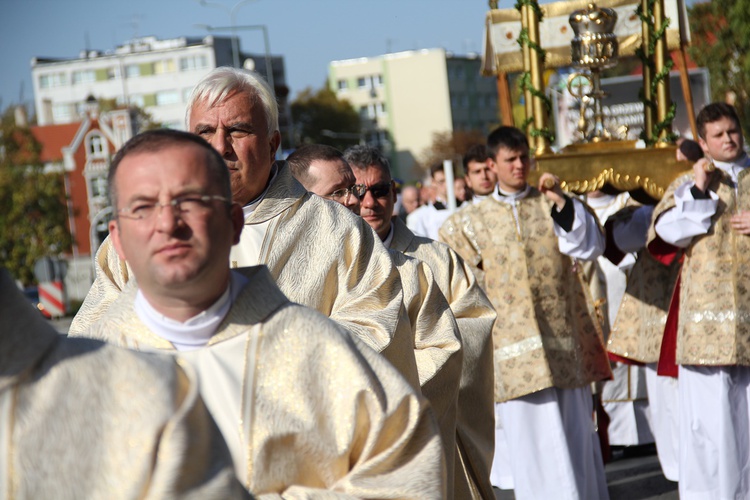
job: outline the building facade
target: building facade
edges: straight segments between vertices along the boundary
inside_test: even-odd
[[[37,121],[39,125],[61,124],[79,121],[85,117],[85,101],[92,96],[98,100],[114,100],[114,106],[138,106],[150,114],[154,120],[169,128],[185,129],[184,118],[187,100],[195,84],[211,70],[218,66],[233,66],[233,38],[212,36],[197,38],[184,37],[162,40],[149,36],[131,40],[112,51],[83,51],[78,58],[67,59],[33,58],[31,63]],[[254,69],[267,79],[266,68],[270,66],[280,110],[280,123],[283,137],[289,137],[284,128],[288,128],[290,122],[287,98],[289,92],[286,83],[284,63],[282,56],[269,56],[270,64],[266,64],[266,55],[240,53],[239,62],[244,67]]]
[[[419,156],[430,147],[435,133],[476,130],[486,133],[499,122],[497,107],[497,91],[495,79],[480,76],[481,59],[478,55],[456,56],[442,49],[427,49],[395,53],[374,57],[334,61],[330,63],[328,83],[339,99],[348,100],[360,114],[367,142],[378,146],[391,157],[395,175],[404,180],[418,179],[422,173],[415,168]]]

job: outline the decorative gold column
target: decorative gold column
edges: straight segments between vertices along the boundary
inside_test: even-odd
[[[645,102],[650,102],[653,98],[651,91],[652,77],[650,68],[648,64],[642,64],[643,78],[643,87],[642,89]],[[653,118],[652,109],[646,104],[644,107],[644,132],[647,142],[651,140],[653,127]],[[642,46],[644,51],[646,51],[652,36],[649,23],[642,20]],[[641,6],[644,13],[648,13],[648,8],[649,0],[642,0]]]
[[[544,93],[543,74],[543,62],[538,51],[529,46],[525,47],[524,58],[525,71],[529,72],[531,76],[531,86],[540,93]],[[527,91],[525,94],[527,119],[533,116],[533,128],[539,131],[547,129],[548,119],[548,112],[542,99]],[[527,29],[529,41],[533,44],[540,46],[539,25],[539,17],[532,5],[523,5],[521,9],[522,21]],[[530,136],[530,145],[536,156],[553,153],[548,138],[543,135]],[[529,96],[531,103],[529,107]]]
[[[666,118],[671,105],[670,87],[669,76],[659,81],[656,88],[657,108],[657,119],[659,123],[663,122]],[[666,58],[670,56],[667,47],[666,30],[663,30],[661,36],[655,40],[655,70],[657,74],[661,73],[665,68]],[[664,0],[656,0],[653,7],[654,17],[654,25],[657,30],[665,23]],[[656,146],[659,147],[665,147],[669,145],[669,141],[670,129],[665,129],[660,131]]]

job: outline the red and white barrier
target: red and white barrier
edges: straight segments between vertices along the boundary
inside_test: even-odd
[[[39,300],[51,317],[61,317],[65,314],[65,310],[63,288],[63,281],[52,281],[50,282],[40,282],[38,286]]]

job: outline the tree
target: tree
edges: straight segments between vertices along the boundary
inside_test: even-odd
[[[433,165],[437,163],[441,163],[445,160],[452,160],[455,172],[462,172],[462,158],[469,147],[475,144],[486,144],[486,136],[476,129],[470,131],[438,132],[433,134],[433,140],[432,144],[428,149],[424,151],[420,158],[420,167],[426,171]]]
[[[292,118],[298,134],[296,144],[308,144],[313,143],[329,145],[341,150],[360,142],[362,131],[359,115],[348,101],[338,99],[335,93],[326,87],[314,91],[308,87],[300,93],[291,105]]]
[[[25,284],[34,282],[33,268],[36,261],[44,256],[57,255],[71,247],[71,237],[66,225],[67,216],[63,176],[59,173],[45,173],[40,159],[41,147],[29,128],[16,126],[13,116],[13,108],[8,108],[2,117],[0,128],[0,264],[8,269],[11,274]]]
[[[99,108],[101,112],[106,112],[116,110],[127,109],[131,109],[131,118],[135,125],[136,134],[150,130],[164,128],[163,123],[155,121],[152,115],[141,107],[132,104],[126,105],[118,104],[116,99],[109,99],[103,98],[98,100],[99,104]]]
[[[714,0],[706,3],[698,3],[688,8],[692,43],[689,50],[691,58],[700,66],[708,68],[713,100],[733,103],[737,110],[743,130],[750,130],[750,99],[748,93],[750,86],[750,0]]]

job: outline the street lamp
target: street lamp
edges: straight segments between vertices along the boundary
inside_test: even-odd
[[[239,69],[239,50],[236,32],[236,14],[240,7],[245,4],[255,0],[242,0],[235,4],[231,9],[225,5],[215,2],[210,2],[206,0],[198,0],[200,5],[218,8],[222,9],[228,12],[230,20],[230,29],[232,32],[232,38],[233,66]]]
[[[203,24],[194,25],[204,29],[209,32],[231,31],[234,33],[238,30],[260,30],[263,32],[264,44],[264,52],[266,72],[266,77],[274,96],[275,96],[275,90],[272,63],[270,53],[269,39],[268,32],[266,25],[244,25],[238,26],[234,25],[227,27],[215,27]],[[235,67],[239,67],[237,52],[235,52]],[[233,42],[236,42],[236,35],[233,35]]]

